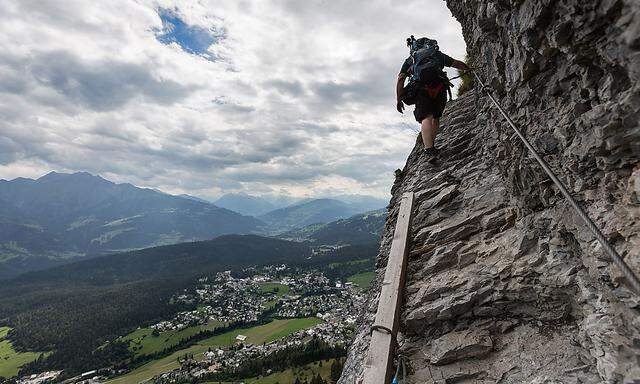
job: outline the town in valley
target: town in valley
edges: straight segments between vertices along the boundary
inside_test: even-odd
[[[334,376],[339,376],[340,366],[353,333],[358,311],[363,305],[365,288],[373,276],[373,272],[361,272],[352,279],[329,278],[321,270],[296,268],[282,264],[245,268],[237,272],[227,271],[200,277],[190,287],[178,292],[171,298],[172,304],[194,308],[116,338],[110,342],[125,343],[141,363],[117,367],[99,367],[60,382],[67,384],[130,383],[143,381],[162,384],[194,382],[244,382],[242,375],[255,374],[253,379],[277,373],[282,366],[269,367],[269,362],[276,356],[294,355],[309,360],[309,365],[322,367],[323,361]],[[63,371],[48,371],[43,373],[19,377],[15,382],[19,384],[39,384],[55,380]],[[145,358],[156,353],[168,369],[148,369],[156,361]],[[308,372],[314,382],[332,382],[323,380],[318,369]],[[321,354],[312,358],[304,357],[310,348]],[[259,369],[255,368],[256,361],[261,361]]]

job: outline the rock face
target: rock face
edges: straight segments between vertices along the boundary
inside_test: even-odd
[[[433,340],[431,351],[430,362],[435,365],[442,365],[466,358],[486,355],[492,349],[493,345],[488,331],[484,330],[477,330],[469,329],[464,331],[448,333],[437,339]]]
[[[436,165],[425,162],[419,138],[402,172],[397,173],[378,262],[378,278],[362,316],[340,383],[357,383],[367,351],[369,330],[377,305],[377,295],[389,252],[400,196],[411,190],[416,196],[411,245],[399,335],[400,351],[408,358],[409,383],[640,383],[640,298],[628,289],[620,272],[602,252],[597,242],[481,91],[477,89],[448,105],[437,142],[442,154]],[[470,57],[503,106],[556,171],[609,240],[636,273],[640,275],[640,1],[591,0],[529,0],[511,1],[447,0],[448,6],[462,25]]]

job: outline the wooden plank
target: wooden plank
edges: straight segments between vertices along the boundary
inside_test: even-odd
[[[409,246],[410,227],[414,198],[413,192],[403,194],[394,232],[391,248],[381,289],[378,307],[375,318],[374,325],[382,326],[391,330],[393,335],[380,329],[372,331],[371,339],[367,356],[364,367],[363,384],[385,384],[391,382],[392,376],[393,355],[395,347],[395,337],[398,329],[402,297]]]

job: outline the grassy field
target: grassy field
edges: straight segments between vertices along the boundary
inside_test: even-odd
[[[221,322],[216,320],[211,320],[205,325],[201,327],[204,329],[209,330],[213,330],[216,328],[226,326],[226,323]]]
[[[242,328],[206,339],[198,343],[207,346],[227,346],[233,344],[237,335],[240,334],[247,336],[246,343],[257,344],[267,343],[276,340],[303,329],[306,329],[322,322],[322,320],[315,318],[302,318],[300,319],[289,319],[275,320],[267,324],[250,328]]]
[[[0,377],[8,378],[17,374],[21,366],[37,359],[42,353],[28,352],[23,353],[15,351],[12,344],[6,337],[11,328],[8,327],[0,327]]]
[[[260,290],[263,294],[275,292],[278,297],[281,297],[286,294],[290,293],[290,289],[287,285],[276,283],[265,282],[259,284]],[[278,300],[274,299],[265,303],[265,307],[268,309],[271,309],[277,304]]]
[[[375,272],[361,272],[348,278],[347,281],[351,282],[356,285],[364,289],[368,288],[375,277]]]
[[[138,356],[155,353],[177,344],[181,341],[198,333],[203,328],[200,326],[193,326],[181,330],[160,332],[159,336],[152,336],[153,329],[149,328],[141,328],[121,338],[120,340],[129,342],[129,349],[134,352],[136,357]]]
[[[177,359],[185,354],[193,354],[197,360],[202,359],[202,353],[208,350],[209,347],[221,347],[228,346],[234,343],[237,335],[240,334],[247,336],[247,343],[259,344],[276,340],[299,330],[305,329],[321,322],[321,320],[316,318],[306,318],[302,319],[293,319],[275,320],[267,324],[255,327],[238,329],[209,338],[201,341],[197,344],[185,349],[180,350],[166,357],[152,361],[140,367],[125,375],[107,382],[110,384],[130,384],[139,383],[147,380],[158,374],[178,368]]]
[[[260,290],[262,293],[270,293],[275,291],[275,292],[278,296],[282,296],[290,292],[290,288],[286,285],[278,283],[274,283],[266,282],[265,283],[261,283],[259,284]]]
[[[136,357],[161,351],[166,348],[174,346],[184,339],[188,338],[196,334],[202,330],[213,330],[218,327],[225,325],[221,322],[217,321],[211,321],[205,325],[188,327],[180,330],[160,332],[159,336],[152,336],[153,329],[149,328],[142,328],[132,332],[120,338],[120,340],[129,342],[129,349],[134,352]]]

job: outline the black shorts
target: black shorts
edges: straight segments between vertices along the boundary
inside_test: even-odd
[[[414,114],[417,122],[420,123],[427,117],[431,115],[435,118],[438,118],[442,116],[447,100],[447,92],[444,87],[433,99],[426,91],[420,93],[415,105]]]

